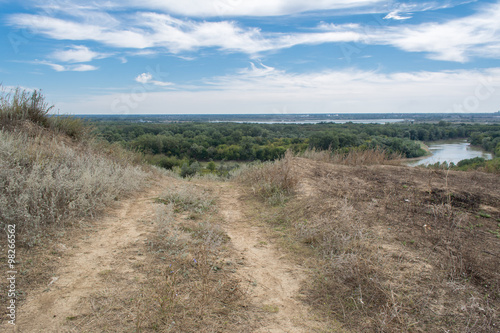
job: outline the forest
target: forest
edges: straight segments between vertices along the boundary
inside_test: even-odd
[[[388,153],[395,153],[407,158],[422,157],[427,152],[421,147],[421,142],[462,138],[467,139],[472,143],[500,156],[500,124],[459,124],[442,121],[434,123],[420,123],[366,124],[352,123],[338,124],[330,123],[308,124],[271,124],[237,123],[183,122],[159,123],[120,121],[99,121],[93,120],[92,123],[99,136],[111,143],[117,142],[127,148],[144,154],[149,162],[168,169],[185,164],[190,165],[197,161],[266,161],[278,159],[289,149],[297,153],[308,149],[329,150],[336,152],[348,151],[352,149],[381,149]]]

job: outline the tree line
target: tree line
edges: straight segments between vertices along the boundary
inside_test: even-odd
[[[110,142],[119,142],[127,148],[144,153],[151,162],[169,168],[187,161],[253,161],[257,160],[266,161],[280,158],[288,148],[298,153],[307,149],[330,150],[366,149],[379,148],[391,153],[398,153],[407,158],[419,157],[427,154],[418,141],[430,141],[461,138],[468,138],[472,144],[481,146],[485,149],[500,155],[500,124],[487,125],[481,124],[458,124],[445,122],[413,124],[409,123],[395,124],[357,124],[353,123],[339,124],[326,123],[312,124],[266,124],[190,122],[166,123],[134,123],[123,121],[110,121],[102,122],[96,121],[94,125],[100,136]]]

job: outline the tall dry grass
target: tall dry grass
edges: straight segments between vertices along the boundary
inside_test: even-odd
[[[9,90],[3,89],[0,84],[0,129],[9,130],[14,130],[20,127],[25,127],[27,123],[36,125],[54,132],[66,135],[76,141],[92,141],[94,137],[93,127],[81,119],[65,115],[51,115],[50,113],[54,106],[49,104],[40,90],[29,91],[18,88]]]
[[[10,91],[0,90],[0,229],[9,224],[16,224],[16,230],[22,235],[19,245],[35,245],[49,227],[64,227],[77,218],[92,216],[106,205],[130,191],[139,188],[148,175],[137,164],[137,157],[121,148],[98,142],[92,135],[92,129],[81,120],[70,117],[48,115],[52,108],[39,91],[30,92],[19,88]]]
[[[49,120],[48,113],[54,108],[46,102],[45,98],[40,91],[36,90],[32,92],[18,88],[8,91],[4,90],[0,85],[0,124],[4,125],[14,124],[19,121],[28,120],[42,126],[49,126]]]
[[[402,159],[401,154],[389,153],[380,149],[351,149],[347,152],[337,151],[331,152],[333,151],[325,150],[321,151],[313,149],[309,149],[301,154],[301,157],[308,158],[308,159],[336,164],[347,165],[391,165],[398,164],[398,161]]]
[[[83,144],[78,145],[65,143],[63,138],[41,132],[35,136],[19,131],[12,132],[0,131],[0,227],[2,228],[7,224],[17,224],[17,230],[25,236],[21,238],[28,245],[33,245],[46,227],[52,226],[63,227],[77,218],[92,216],[111,202],[142,185],[147,175],[140,167],[113,160],[101,152]]]
[[[250,185],[255,193],[272,205],[276,205],[283,204],[289,195],[293,194],[298,183],[299,179],[292,169],[294,155],[289,149],[280,160],[253,165],[241,171],[233,178],[237,181]]]

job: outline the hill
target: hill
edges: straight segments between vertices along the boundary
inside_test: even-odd
[[[16,328],[31,332],[238,332],[428,332],[432,331],[497,332],[500,290],[500,190],[498,174],[403,167],[380,151],[353,151],[343,156],[311,151],[296,157],[289,151],[282,159],[240,168],[231,180],[208,177],[181,178],[175,174],[143,165],[136,155],[93,138],[86,126],[70,118],[47,118],[48,106],[35,95],[19,95],[2,104],[2,129],[0,133],[0,215],[8,236],[15,224],[15,259],[9,251],[14,243],[2,236],[0,261],[12,264],[15,271],[14,295],[2,293],[1,304],[15,302]],[[10,330],[11,311],[6,308],[0,327]],[[12,280],[2,280],[2,290],[12,289]],[[15,110],[39,110],[35,114]]]

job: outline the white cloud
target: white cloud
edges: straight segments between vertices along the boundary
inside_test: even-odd
[[[192,87],[180,87],[176,90],[155,92],[148,92],[135,99],[133,92],[129,95],[117,94],[102,96],[86,97],[84,101],[69,101],[58,106],[65,112],[84,113],[94,109],[96,113],[145,113],[272,113],[278,110],[286,110],[291,113],[331,113],[347,112],[356,113],[461,112],[496,112],[500,103],[500,68],[493,68],[479,71],[467,70],[431,72],[409,72],[385,73],[352,69],[304,73],[288,73],[282,70],[258,64],[253,64],[234,74],[212,78]]]
[[[47,10],[56,11],[64,11],[71,15],[80,15],[89,11],[95,11],[99,9],[120,9],[129,8],[145,10],[161,11],[178,15],[192,17],[248,16],[272,16],[296,14],[310,11],[333,10],[364,7],[385,4],[388,0],[317,0],[313,1],[295,0],[194,0],[187,1],[169,0],[141,0],[109,1],[98,3],[91,3],[81,0],[74,0],[70,1],[65,1],[63,6],[59,5],[47,4],[43,1],[39,1],[39,6]]]
[[[391,12],[384,17],[384,19],[404,20],[405,20],[413,18],[411,17],[413,16],[404,16],[400,15],[400,11],[398,10],[396,10]]]
[[[390,12],[383,18],[385,19],[404,20],[411,19],[413,14],[411,13],[419,12],[432,11],[449,8],[457,6],[468,3],[478,1],[476,0],[446,0],[444,1],[429,1],[407,2],[393,2],[389,4]]]
[[[440,60],[466,62],[472,57],[500,57],[500,2],[485,7],[476,14],[442,23],[426,23],[418,25],[412,25],[384,28],[367,38],[368,43],[392,45],[409,52],[427,52],[430,59]]]
[[[135,82],[136,81],[140,83],[145,84],[152,80],[152,75],[149,73],[143,73],[139,75],[135,78]]]
[[[413,25],[385,26],[364,26],[357,24],[335,24],[321,23],[315,31],[281,33],[277,32],[264,32],[258,28],[241,26],[233,21],[220,21],[216,22],[179,19],[169,15],[149,12],[141,12],[124,16],[111,22],[91,23],[66,20],[53,17],[25,14],[11,15],[8,19],[9,24],[23,28],[28,28],[54,39],[80,41],[95,41],[110,47],[125,49],[138,49],[147,53],[168,52],[175,54],[206,48],[216,48],[223,51],[244,53],[254,55],[264,52],[279,50],[299,45],[311,45],[327,43],[361,43],[379,45],[390,45],[408,52],[425,52],[430,59],[465,62],[474,57],[483,57],[496,58],[500,56],[500,3],[486,5],[480,12],[463,18],[453,19],[440,23],[425,23]],[[401,4],[393,8],[388,17],[395,19],[410,18],[402,14],[411,10],[427,10],[439,8],[437,3],[421,3],[419,4]],[[58,55],[62,58],[75,60],[93,57],[90,50],[74,49]],[[274,1],[274,6],[289,7],[283,3]],[[441,5],[441,7],[451,6],[449,1]],[[173,6],[185,6],[177,3],[168,3]],[[325,6],[331,2],[325,1],[320,2]],[[337,5],[345,2],[337,0]]]
[[[55,13],[62,13],[67,16],[84,19],[86,23],[119,23],[107,12],[131,10],[140,11],[146,10],[160,12],[188,17],[206,17],[275,16],[294,15],[307,12],[329,11],[329,16],[341,16],[349,14],[370,14],[391,12],[399,8],[399,13],[403,13],[432,10],[457,6],[466,3],[473,2],[478,0],[458,0],[420,1],[415,0],[402,2],[395,0],[317,0],[313,1],[295,0],[195,0],[186,1],[170,0],[112,0],[96,2],[90,2],[86,0],[65,0],[65,2],[40,0],[33,0],[42,11],[51,16]]]
[[[72,71],[79,72],[89,71],[93,71],[98,69],[98,67],[91,65],[85,64],[67,65],[63,65],[50,62],[46,61],[35,61],[34,63],[50,66],[49,67],[58,72]]]
[[[56,51],[51,54],[51,58],[53,58],[59,61],[65,62],[78,63],[85,62],[89,62],[97,58],[102,58],[108,55],[103,54],[92,51],[86,46],[73,46],[69,49]]]
[[[79,64],[81,65],[66,66],[66,70],[69,71],[76,71],[80,72],[87,71],[93,71],[98,69],[98,67],[86,64]]]
[[[90,40],[100,42],[111,47],[143,49],[155,47],[167,49],[171,53],[190,51],[205,47],[215,47],[223,50],[253,54],[266,51],[277,50],[298,45],[311,45],[332,42],[344,42],[357,41],[361,35],[357,32],[348,31],[349,24],[343,31],[333,31],[306,33],[262,33],[260,29],[254,28],[242,28],[232,21],[210,22],[202,22],[176,19],[168,15],[152,13],[140,13],[135,19],[135,27],[125,29],[115,29],[110,27],[67,21],[55,18],[24,14],[10,16],[9,23],[16,26],[30,28],[52,38],[62,40]]]
[[[136,83],[137,82],[145,85],[148,84],[155,84],[153,85],[164,87],[171,86],[174,84],[170,82],[161,81],[157,80],[153,80],[153,75],[149,73],[143,73],[139,75],[135,78]]]
[[[80,41],[91,40],[99,42],[112,47],[129,48],[145,48],[154,46],[153,42],[147,40],[148,34],[143,31],[137,32],[125,29],[115,28],[111,26],[83,23],[55,18],[54,17],[28,14],[16,14],[9,17],[8,23],[14,26],[31,29],[35,33],[39,33],[54,39],[63,40],[76,40]]]

